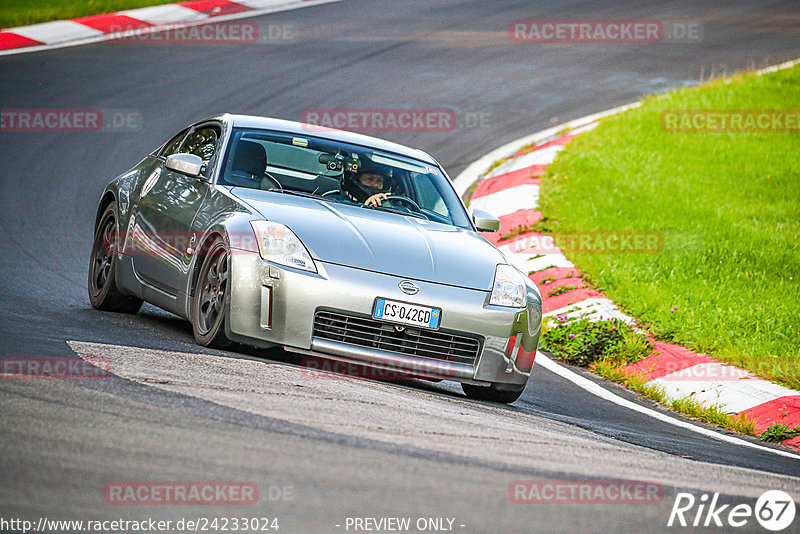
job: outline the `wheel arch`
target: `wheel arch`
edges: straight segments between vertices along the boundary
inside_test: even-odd
[[[108,190],[103,194],[99,203],[94,225],[95,231],[103,214],[107,208],[112,202],[116,202],[116,196],[112,191]]]
[[[194,257],[188,283],[186,305],[186,315],[191,318],[191,311],[193,307],[193,300],[195,296],[195,288],[202,264],[201,259],[213,243],[218,238],[222,238],[227,248],[229,241],[226,237],[226,230],[222,227],[218,227],[210,230],[202,237],[198,244]]]
[[[197,245],[186,278],[185,303],[186,317],[191,317],[195,294],[195,287],[202,264],[202,257],[216,238],[221,238],[224,242],[230,258],[231,250],[251,250],[257,252],[257,247],[255,243],[255,238],[250,222],[254,218],[248,213],[238,213],[232,216],[227,212],[221,212],[210,218],[215,222],[208,225],[202,232],[198,231]]]

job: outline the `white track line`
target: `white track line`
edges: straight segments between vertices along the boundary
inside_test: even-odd
[[[289,0],[285,2],[262,2],[269,7],[199,20],[181,22],[169,25],[172,29],[210,23],[218,23],[246,18],[250,18],[272,13],[292,10],[330,3],[340,2],[342,0]],[[112,33],[104,33],[98,36],[68,41],[56,44],[47,44],[4,50],[0,50],[0,56],[12,55],[77,46],[111,40],[124,37],[124,32],[119,32],[119,36]],[[163,26],[153,26],[148,28],[140,28],[136,30],[137,36],[145,34],[165,31]],[[19,33],[22,28],[10,28],[3,31],[14,33]],[[256,5],[256,1],[250,3]]]
[[[14,29],[13,33],[30,39],[44,43],[58,42],[70,39],[81,39],[102,38],[105,34],[98,30],[70,20],[68,21],[56,21],[32,25]]]
[[[640,106],[639,101],[598,113],[579,118],[561,125],[543,130],[508,143],[488,153],[471,164],[453,180],[453,184],[458,194],[462,195],[474,182],[478,180],[489,166],[496,161],[514,154],[526,145],[539,142],[547,138],[552,137],[564,130],[586,126],[604,117],[622,112]]]
[[[123,15],[155,25],[176,24],[187,22],[193,22],[208,19],[210,15],[176,4],[161,5],[134,9],[121,11],[117,13]]]
[[[488,153],[471,164],[453,180],[453,185],[460,196],[474,183],[483,176],[484,171],[494,162],[514,154],[527,145],[540,142],[565,130],[582,131],[594,128],[597,121],[604,117],[620,113],[640,106],[640,102],[636,102],[579,118],[561,125],[543,130],[508,143]],[[618,396],[589,380],[559,365],[539,352],[535,362],[601,398],[670,424],[722,441],[771,452],[778,455],[796,459],[800,459],[798,455],[776,449],[769,448],[687,423],[641,406]],[[792,67],[800,62],[800,58],[755,71],[758,75],[774,72]],[[576,304],[557,310],[544,315],[571,314]],[[621,312],[611,303],[615,309],[626,322],[633,320]],[[527,267],[530,261],[526,260],[525,264],[517,267]]]
[[[470,206],[473,209],[481,209],[489,212],[496,217],[500,217],[511,214],[519,210],[532,209],[538,208],[539,191],[540,187],[534,184],[523,184],[486,195],[478,197],[471,201]]]
[[[615,404],[632,410],[669,424],[721,441],[773,453],[777,455],[800,460],[800,455],[776,449],[766,447],[738,438],[724,434],[673,418],[667,415],[645,407],[618,396],[592,381],[558,364],[550,359],[541,352],[537,351],[535,363],[575,384],[586,391]]]
[[[757,377],[741,369],[719,362],[704,362],[683,370],[660,377],[649,382],[662,386],[669,397],[675,399],[685,398],[689,396],[693,399],[710,405],[719,404],[726,412],[738,413],[780,398],[797,395],[799,392]]]
[[[629,104],[579,118],[572,121],[531,134],[510,142],[488,153],[471,164],[453,180],[453,184],[460,197],[476,181],[483,176],[484,172],[493,162],[511,156],[527,145],[540,142],[561,132],[568,133],[579,133],[594,128],[597,121],[602,118],[629,110],[640,106],[640,101]],[[790,68],[800,63],[800,58],[757,70],[756,74],[760,75]]]
[[[485,178],[491,178],[537,165],[548,165],[552,163],[558,154],[565,147],[562,145],[551,146],[535,150],[527,154],[511,159],[500,165],[487,174]]]
[[[569,319],[585,318],[593,323],[602,320],[617,318],[621,320],[627,324],[632,326],[634,322],[633,318],[622,312],[611,299],[605,298],[589,298],[543,314],[544,318],[560,316],[564,316]]]
[[[244,5],[252,9],[256,10],[269,9],[294,3],[293,0],[232,0],[237,4]]]

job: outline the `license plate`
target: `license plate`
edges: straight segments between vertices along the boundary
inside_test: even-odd
[[[438,329],[441,317],[441,308],[421,306],[382,298],[377,298],[374,306],[373,318],[391,322],[433,329]]]

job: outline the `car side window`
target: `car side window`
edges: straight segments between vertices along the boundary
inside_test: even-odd
[[[179,152],[197,155],[203,160],[204,166],[210,162],[216,151],[216,144],[218,137],[217,129],[212,127],[202,127],[189,134],[181,145]]]
[[[184,138],[189,130],[189,127],[179,133],[165,144],[163,148],[158,155],[164,157],[177,153],[180,146],[181,142]]]

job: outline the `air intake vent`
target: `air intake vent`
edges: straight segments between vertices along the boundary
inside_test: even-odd
[[[481,348],[481,340],[461,334],[453,334],[444,332],[390,324],[368,318],[358,317],[330,311],[318,311],[315,316],[314,333],[315,337],[424,358],[474,365]]]

